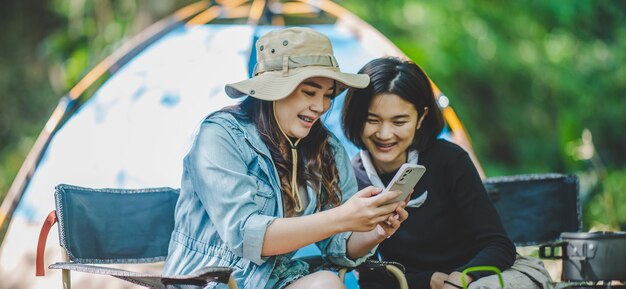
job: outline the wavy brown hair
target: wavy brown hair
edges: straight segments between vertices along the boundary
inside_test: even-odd
[[[329,141],[329,133],[321,122],[317,121],[312,127],[308,135],[299,142],[298,149],[297,183],[309,185],[317,194],[317,202],[316,211],[339,205],[342,193],[339,188],[339,176],[334,157],[334,150]],[[254,123],[262,139],[268,148],[279,175],[285,216],[296,216],[295,208],[296,204],[295,198],[291,196],[291,179],[292,162],[291,147],[280,130],[274,116],[272,102],[249,97],[236,106],[226,109],[238,119]]]

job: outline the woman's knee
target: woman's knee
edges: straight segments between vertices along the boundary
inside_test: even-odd
[[[343,283],[338,276],[338,275],[330,271],[317,271],[319,272],[315,272],[316,276],[315,281],[315,286],[311,288],[345,288],[344,284]]]
[[[345,289],[344,284],[336,274],[330,271],[318,271],[307,276],[295,282],[291,285],[286,288],[291,289],[299,289],[318,288],[341,289]]]

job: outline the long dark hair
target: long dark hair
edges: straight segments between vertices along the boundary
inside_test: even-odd
[[[342,194],[339,188],[339,177],[334,157],[334,152],[329,140],[329,133],[321,122],[317,121],[312,127],[308,135],[298,143],[298,165],[297,178],[298,184],[306,184],[314,189],[317,193],[317,210],[339,206]],[[291,196],[291,175],[292,165],[291,148],[278,126],[274,117],[272,102],[261,100],[252,97],[248,97],[237,106],[225,109],[233,114],[236,118],[254,123],[260,136],[270,151],[272,159],[278,171],[282,193],[285,216],[295,216],[296,199]]]
[[[424,107],[428,107],[428,113],[416,133],[410,149],[416,149],[421,152],[430,146],[434,142],[444,126],[443,116],[436,102],[430,81],[422,69],[413,62],[395,57],[387,57],[373,60],[366,64],[358,73],[364,73],[370,75],[370,83],[366,88],[360,89],[349,88],[346,98],[342,115],[343,129],[348,139],[361,149],[365,147],[361,137],[368,115],[369,106],[374,97],[381,94],[395,94],[414,105],[420,117],[424,114]]]

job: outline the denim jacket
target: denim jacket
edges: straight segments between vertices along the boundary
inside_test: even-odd
[[[187,274],[206,266],[227,266],[234,269],[233,275],[240,288],[263,288],[274,286],[267,283],[279,256],[263,257],[261,253],[266,228],[277,218],[283,217],[282,198],[278,175],[268,149],[258,134],[254,123],[241,121],[228,112],[219,111],[208,116],[201,124],[191,148],[184,159],[181,190],[175,213],[176,222],[169,246],[169,253],[162,275],[174,275]],[[326,260],[337,265],[352,267],[362,263],[371,253],[352,261],[346,255],[346,244],[351,232],[344,232],[316,243]],[[342,194],[342,204],[357,191],[357,183],[347,154],[338,140],[332,134],[328,140],[334,149]],[[315,211],[316,195],[311,189],[307,188],[310,202],[303,214],[310,214]],[[291,258],[295,252],[281,256]]]

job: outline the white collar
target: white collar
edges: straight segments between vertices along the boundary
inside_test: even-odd
[[[365,150],[361,150],[359,153],[365,170],[371,184],[376,187],[385,188],[385,186],[382,182],[374,166],[370,156],[369,152]],[[416,150],[411,150],[408,155],[407,163],[414,164],[418,164],[419,152]]]

